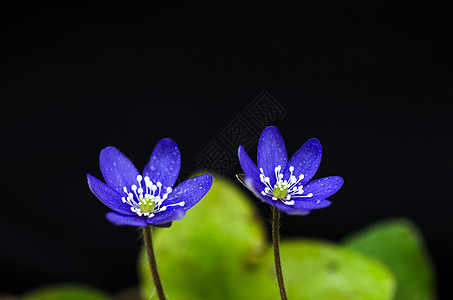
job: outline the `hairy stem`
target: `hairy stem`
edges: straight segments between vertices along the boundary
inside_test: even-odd
[[[152,241],[151,226],[150,226],[143,227],[144,242],[151,271],[151,272],[156,290],[159,300],[164,300],[166,299],[162,284],[159,275],[157,268],[153,246]]]
[[[286,292],[284,284],[283,276],[282,271],[280,259],[279,244],[279,224],[280,214],[279,210],[275,207],[273,207],[273,212],[272,233],[273,247],[275,264],[277,279],[280,293],[281,297],[282,300],[287,300]]]

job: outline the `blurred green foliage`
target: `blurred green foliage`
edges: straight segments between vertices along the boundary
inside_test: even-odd
[[[393,272],[397,280],[397,287],[395,300],[424,300],[435,299],[434,281],[435,281],[433,268],[428,254],[424,246],[423,238],[414,224],[407,220],[403,219],[381,221],[358,233],[354,234],[346,239],[345,243],[351,247],[377,259],[388,266]]]
[[[271,246],[266,242],[263,221],[258,218],[256,210],[244,190],[224,179],[216,178],[211,191],[189,212],[183,221],[175,222],[170,228],[157,230],[154,241],[159,271],[168,298],[177,300],[214,299],[279,299],[276,283]],[[324,242],[299,239],[281,242],[281,252],[284,276],[289,299],[362,299],[391,300],[395,288],[393,275],[388,268],[376,261],[348,248]],[[142,252],[139,263],[143,299],[157,299],[146,258]]]
[[[110,296],[97,289],[83,285],[69,284],[62,284],[60,285],[55,285],[41,288],[31,291],[19,298],[22,300],[113,300]]]
[[[157,264],[165,290],[168,295],[169,299],[242,299],[240,291],[248,291],[251,285],[260,286],[260,278],[258,270],[259,259],[264,253],[266,247],[264,226],[257,213],[243,193],[232,184],[216,178],[212,188],[208,193],[194,208],[190,210],[182,221],[174,222],[170,228],[157,230],[154,240]],[[148,299],[154,289],[147,261],[142,254],[140,265],[144,299]],[[249,299],[256,299],[253,293],[248,295]]]
[[[392,273],[384,266],[355,251],[327,242],[297,239],[282,242],[280,249],[286,288],[289,299],[343,300],[360,299],[368,300],[391,299],[394,293],[395,283]],[[268,270],[274,270],[273,252],[270,248],[265,261]],[[269,285],[276,281],[274,271],[269,279]],[[278,299],[276,298],[264,298],[268,299]]]

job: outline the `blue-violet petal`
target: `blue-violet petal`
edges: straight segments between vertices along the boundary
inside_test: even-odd
[[[334,194],[342,187],[344,181],[342,177],[336,176],[330,176],[310,181],[304,188],[304,195],[311,193],[314,195],[308,200],[321,200],[325,199]]]
[[[185,216],[185,210],[181,207],[168,207],[165,211],[158,213],[154,216],[151,218],[147,218],[146,220],[147,224],[154,226],[159,225],[162,227],[166,227],[167,226],[161,226],[163,225],[179,220],[183,219]]]
[[[264,174],[268,177],[270,177],[270,182],[272,186],[276,183],[274,172],[275,168],[279,165],[281,166],[281,170],[285,170],[287,163],[287,153],[285,143],[281,135],[276,127],[272,126],[264,129],[260,137],[258,146],[257,157],[257,164],[258,168],[262,168],[264,170]]]
[[[114,189],[121,194],[123,193],[123,187],[131,188],[132,184],[137,184],[136,178],[139,173],[133,163],[122,153],[118,149],[114,147],[107,147],[101,151],[100,158],[100,168],[107,185]]]
[[[238,149],[238,155],[240,164],[244,173],[246,177],[257,178],[259,181],[259,176],[260,172],[257,166],[252,161],[242,145],[240,145]]]
[[[105,215],[108,220],[112,223],[118,226],[123,226],[125,225],[139,227],[143,227],[148,225],[145,218],[137,216],[128,216],[113,212],[110,212]]]
[[[199,201],[204,197],[211,187],[213,182],[212,175],[208,174],[204,174],[187,180],[178,185],[168,196],[168,200],[165,200],[164,205],[174,204],[179,202],[184,201],[185,203],[183,207],[186,211],[195,205]]]
[[[161,181],[164,190],[168,187],[173,187],[177,179],[180,169],[181,161],[179,149],[176,143],[172,139],[166,138],[159,141],[153,151],[150,158],[149,162],[144,169],[143,176],[149,176],[150,180],[153,182]]]
[[[252,177],[245,177],[245,184],[248,189],[259,199],[264,202],[270,205],[275,205],[276,201],[275,201],[268,197],[261,194],[261,191],[263,191],[265,187],[264,184]]]
[[[331,202],[328,200],[324,200],[317,200],[313,201],[305,200],[296,200],[294,204],[291,207],[294,209],[305,209],[309,210],[318,209],[324,208],[330,206]]]
[[[135,215],[135,213],[131,211],[130,206],[122,202],[121,197],[117,192],[93,176],[87,173],[87,178],[89,187],[92,193],[104,204],[111,209],[123,214],[128,215]]]
[[[322,152],[322,148],[320,142],[316,138],[312,138],[303,144],[301,148],[292,156],[288,163],[288,167],[284,173],[284,178],[289,178],[290,175],[289,166],[293,166],[294,168],[293,174],[298,178],[301,173],[305,176],[297,185],[304,185],[314,176],[317,171],[321,161]]]

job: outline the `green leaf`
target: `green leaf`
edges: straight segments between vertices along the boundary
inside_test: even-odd
[[[203,299],[247,299],[273,300],[279,298],[278,288],[276,282],[271,245],[266,242],[263,223],[253,205],[255,199],[249,200],[244,190],[221,178],[216,178],[211,190],[200,203],[190,210],[184,220],[173,223],[172,227],[157,230],[154,240],[158,267],[168,299],[198,300]],[[385,266],[359,253],[344,247],[323,242],[297,240],[281,243],[281,253],[289,299],[351,299],[390,300],[394,289],[393,275]],[[147,260],[142,251],[139,263],[143,299],[157,299]]]
[[[389,220],[380,222],[360,232],[353,235],[345,240],[346,244],[351,247],[379,260],[388,266],[392,270],[396,277],[397,281],[396,300],[426,300],[435,298],[434,280],[434,273],[430,258],[425,248],[422,236],[421,235],[414,224],[407,220],[403,219]]]
[[[377,300],[392,299],[395,283],[392,273],[384,266],[353,250],[327,242],[297,239],[297,240],[282,241],[280,247],[281,260],[287,294],[289,299],[341,300],[345,299]],[[267,272],[269,277],[275,278],[273,255],[272,249],[270,249],[266,259],[267,269],[273,272]]]
[[[248,285],[253,283],[259,259],[264,252],[266,244],[263,224],[251,201],[233,184],[220,178],[216,178],[210,191],[195,207],[188,211],[184,219],[176,222],[169,228],[157,230],[154,240],[158,268],[168,299],[240,299],[241,290],[246,289]],[[148,300],[154,289],[148,264],[142,251],[140,264],[143,298]],[[158,299],[155,294],[151,299]]]
[[[82,285],[68,284],[60,284],[62,285],[57,285],[40,288],[27,293],[19,299],[26,300],[89,300],[111,300],[112,298],[106,294],[99,290],[94,288]]]

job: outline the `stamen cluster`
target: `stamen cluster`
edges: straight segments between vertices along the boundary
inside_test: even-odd
[[[263,168],[260,168],[260,180],[265,186],[264,190],[261,191],[261,195],[270,197],[274,201],[278,200],[282,201],[285,205],[293,205],[295,201],[290,199],[293,197],[302,197],[309,198],[313,196],[312,192],[306,195],[301,195],[304,193],[303,186],[297,184],[305,177],[301,173],[297,179],[293,174],[295,168],[292,166],[289,167],[290,175],[289,180],[283,180],[284,176],[281,172],[282,168],[280,164],[274,169],[274,173],[276,180],[276,182],[273,188],[270,182],[270,178],[265,175]]]
[[[162,184],[159,180],[154,184],[148,176],[142,177],[141,175],[137,175],[136,179],[138,183],[138,186],[134,184],[130,187],[132,192],[128,191],[126,185],[122,188],[127,197],[122,197],[122,202],[130,205],[133,212],[137,213],[138,216],[146,216],[150,218],[154,216],[157,213],[166,210],[170,206],[184,206],[185,202],[183,201],[178,203],[162,206],[162,204],[168,197],[168,196],[172,191],[172,187],[167,187],[165,191],[162,190]],[[144,181],[144,189],[142,186],[142,181]]]

